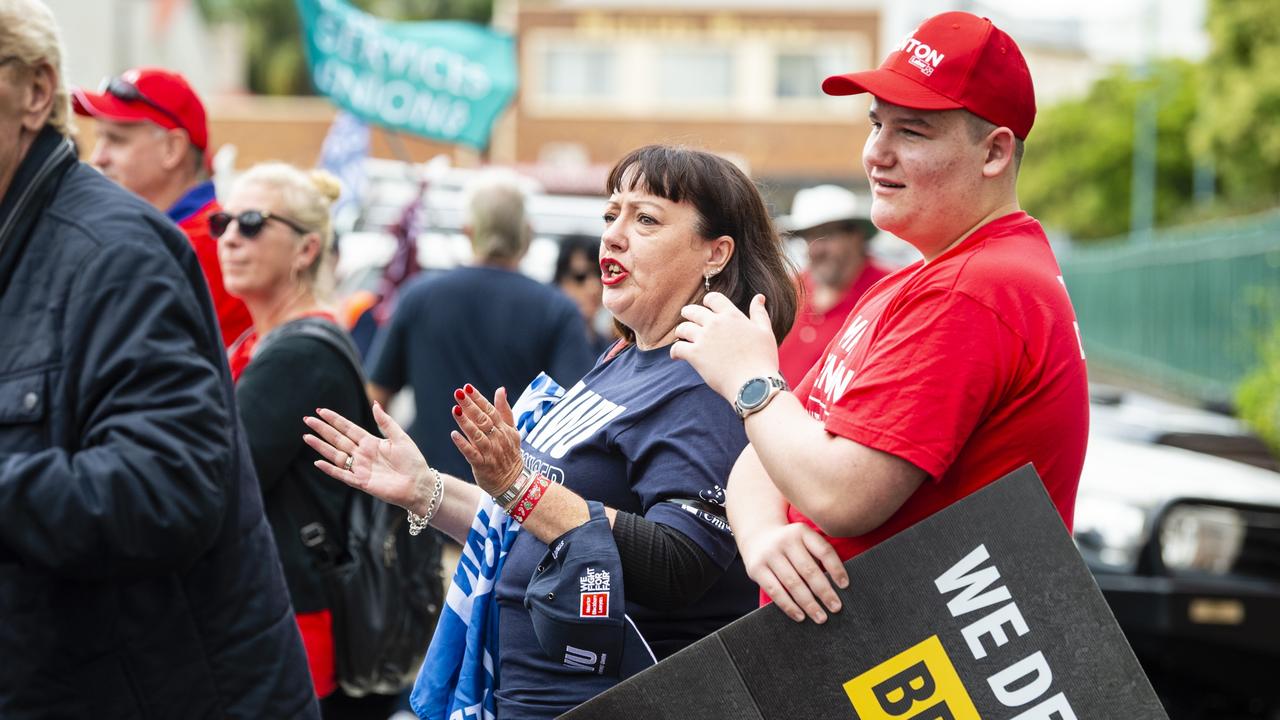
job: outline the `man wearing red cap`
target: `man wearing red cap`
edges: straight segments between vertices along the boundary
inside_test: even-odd
[[[104,82],[99,94],[74,87],[72,98],[76,113],[97,119],[99,140],[89,160],[105,175],[167,214],[185,233],[193,244],[216,308],[224,345],[229,346],[252,324],[244,304],[224,291],[216,244],[208,229],[208,216],[221,210],[208,171],[208,137],[205,107],[182,75],[157,68],[137,68]]]
[[[884,279],[861,298],[823,355],[791,394],[785,391],[763,297],[755,298],[747,318],[718,293],[686,308],[672,356],[689,360],[713,388],[737,406],[751,440],[730,477],[727,508],[745,564],[766,595],[794,619],[822,621],[841,606],[831,583],[848,584],[842,562],[1031,461],[1069,528],[1085,449],[1088,419],[1085,363],[1074,314],[1056,262],[1040,224],[1018,208],[1016,178],[1022,147],[1036,114],[1028,66],[1012,39],[986,19],[953,11],[926,20],[875,70],[827,78],[822,89],[837,96],[869,92],[871,132],[861,158],[872,189],[871,221],[915,246],[924,258]]]

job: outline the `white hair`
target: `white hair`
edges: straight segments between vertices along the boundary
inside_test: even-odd
[[[519,258],[524,252],[530,239],[525,213],[525,194],[517,176],[509,170],[489,169],[479,173],[468,185],[466,192],[467,222],[471,226],[473,247],[478,258],[493,258],[512,259]]]
[[[52,110],[46,123],[65,136],[69,136],[71,132],[70,96],[64,79],[63,62],[64,51],[56,21],[48,7],[38,0],[0,0],[0,61],[15,62],[20,64],[24,70],[29,71],[45,63],[49,64],[56,71],[57,81]]]

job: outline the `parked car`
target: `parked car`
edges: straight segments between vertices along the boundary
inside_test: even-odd
[[[1257,466],[1275,462],[1236,420],[1130,393],[1096,393],[1090,442],[1076,506],[1075,541],[1173,720],[1255,718],[1280,719],[1280,569],[1280,473]],[[1186,449],[1187,444],[1222,455],[1251,457],[1255,465]]]

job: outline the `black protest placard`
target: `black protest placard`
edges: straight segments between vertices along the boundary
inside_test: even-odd
[[[869,720],[1036,720],[1162,719],[1167,717],[1035,472],[1028,465],[847,562],[851,586],[839,592],[844,608],[822,625],[793,622],[773,606],[762,608],[562,716],[566,720],[684,718],[766,720],[801,718]]]

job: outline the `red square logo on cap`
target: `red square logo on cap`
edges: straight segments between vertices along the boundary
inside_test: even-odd
[[[609,592],[581,593],[580,617],[606,617],[610,614],[608,608],[609,602]]]

